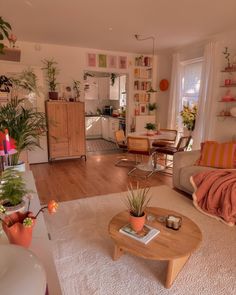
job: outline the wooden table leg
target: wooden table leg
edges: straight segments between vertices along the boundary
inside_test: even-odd
[[[170,288],[178,274],[181,270],[187,261],[189,259],[190,255],[189,255],[179,258],[168,261],[168,266],[166,280],[165,286],[166,288]]]
[[[118,260],[124,253],[123,249],[116,244],[115,244],[113,256],[113,260]]]

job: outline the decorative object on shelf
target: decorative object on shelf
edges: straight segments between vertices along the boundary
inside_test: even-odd
[[[230,110],[230,115],[234,117],[236,117],[236,107],[232,107]]]
[[[78,80],[73,80],[73,88],[75,95],[75,100],[78,101],[79,101],[80,93],[80,86],[81,82]]]
[[[148,103],[148,107],[149,113],[151,116],[157,108],[157,107],[156,103]]]
[[[228,89],[225,94],[222,98],[222,100],[220,101],[226,102],[235,101],[235,98],[232,96],[231,91],[232,90]]]
[[[88,65],[90,67],[96,67],[96,54],[92,53],[88,53],[87,55]]]
[[[42,207],[35,216],[29,210],[30,202],[30,198],[29,201],[28,209],[25,213],[17,212],[13,213],[0,218],[2,222],[2,226],[8,238],[10,243],[22,246],[27,248],[30,246],[32,239],[32,234],[33,228],[36,222],[36,220],[40,212],[43,212],[46,208],[50,214],[51,214],[56,212],[58,207],[58,203],[53,200],[50,201],[47,206]],[[5,215],[5,207],[1,205],[0,208],[1,215]]]
[[[10,34],[8,37],[8,40],[10,44],[10,48],[15,48],[15,44],[17,40],[17,38],[14,34]]]
[[[232,69],[230,61],[230,52],[228,51],[228,47],[225,47],[225,50],[221,53],[223,53],[227,62],[227,67],[225,67],[225,70],[231,70]]]
[[[193,131],[195,126],[195,122],[197,113],[197,107],[195,104],[192,108],[188,106],[183,106],[183,110],[180,113],[180,114],[182,118],[182,122],[185,128],[186,127],[189,131]]]
[[[41,62],[44,64],[44,67],[41,69],[44,70],[47,78],[48,87],[49,91],[49,99],[56,100],[58,99],[58,93],[56,90],[56,88],[58,84],[56,81],[57,77],[59,73],[59,68],[58,70],[57,65],[58,63],[52,59],[51,60],[47,59],[45,59]]]
[[[98,63],[99,67],[106,68],[107,66],[107,56],[104,54],[99,54],[98,57]]]
[[[10,169],[7,169],[2,172],[1,181],[0,200],[0,204],[6,209],[4,210],[10,213],[23,210],[25,205],[24,199],[22,198],[30,192],[26,189],[26,185],[24,181],[21,173],[17,171],[12,168],[8,168]]]
[[[139,112],[138,110],[139,115],[147,115],[147,104],[143,103],[140,103],[139,106]]]
[[[180,226],[181,228],[182,222],[182,218],[180,216],[168,215],[166,219],[166,227],[176,230],[179,230]]]
[[[1,40],[0,45],[0,54],[4,54],[4,50],[3,52],[4,47],[4,43],[1,42],[3,41],[5,37],[6,38],[8,39],[9,35],[9,33],[11,30],[12,29],[10,24],[7,22],[1,17],[0,18],[0,42]]]
[[[156,124],[152,123],[146,123],[145,127],[143,128],[147,129],[147,135],[153,135],[156,129]]]
[[[169,86],[169,81],[166,79],[162,79],[159,84],[159,87],[161,91],[165,91],[168,90]]]
[[[5,105],[0,106],[0,130],[4,131],[6,129],[8,130],[9,134],[15,141],[17,153],[11,156],[12,165],[18,165],[20,154],[25,150],[31,150],[35,147],[40,147],[40,142],[39,140],[42,135],[46,134],[47,129],[45,113],[36,111],[34,108],[30,108],[26,109],[23,105],[24,99],[13,98],[12,100]]]
[[[141,188],[139,187],[139,183],[137,181],[137,185],[135,189],[134,188],[131,183],[128,188],[128,192],[125,201],[125,203],[130,213],[130,224],[134,231],[139,232],[142,230],[145,223],[145,210],[150,201],[151,197],[149,197],[149,192],[150,188],[144,187],[146,188]]]
[[[139,41],[152,40],[152,64],[154,60],[155,46],[155,38],[153,36],[142,38],[140,35],[136,34],[134,35],[137,40]],[[154,89],[153,89],[152,85],[150,85],[150,86],[147,90],[148,93],[154,93],[158,91]],[[145,65],[145,62],[144,63]]]

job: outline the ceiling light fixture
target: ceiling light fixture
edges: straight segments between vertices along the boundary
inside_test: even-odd
[[[152,40],[152,66],[154,61],[155,45],[155,38],[153,36],[145,37],[141,37],[141,36],[137,34],[133,35],[135,36],[136,40],[141,41]],[[157,91],[158,90],[154,90],[152,86],[152,84],[149,90],[147,90],[147,93],[156,93]]]

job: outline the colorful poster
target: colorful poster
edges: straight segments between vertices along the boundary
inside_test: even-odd
[[[108,67],[111,68],[117,68],[117,57],[112,55],[111,55],[109,56],[108,57]]]
[[[127,67],[127,57],[125,56],[119,56],[119,68],[122,69],[126,69]]]
[[[103,54],[99,54],[98,56],[99,60],[99,67],[101,67],[106,68],[107,66],[107,56]]]
[[[96,54],[90,53],[88,53],[88,66],[91,67],[96,67]]]

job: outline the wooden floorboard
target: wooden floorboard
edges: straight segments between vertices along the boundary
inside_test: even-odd
[[[58,201],[66,201],[81,198],[127,191],[127,187],[130,182],[134,183],[138,180],[141,186],[157,186],[165,184],[172,187],[172,177],[157,173],[146,180],[144,180],[138,177],[131,177],[127,175],[128,171],[132,168],[128,167],[117,167],[113,164],[120,158],[125,156],[121,154],[98,154],[88,156],[86,162],[82,159],[65,160],[48,163],[30,165],[35,179],[37,189],[41,203],[44,204],[50,199],[54,199]]]

